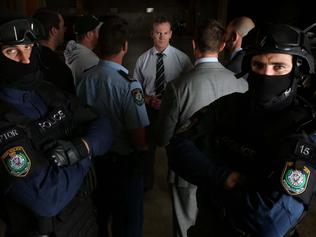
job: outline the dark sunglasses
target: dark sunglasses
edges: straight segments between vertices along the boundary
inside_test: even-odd
[[[33,42],[37,41],[42,34],[43,30],[40,24],[32,19],[18,19],[6,23],[0,26],[0,43],[5,44],[20,44],[25,42],[23,41],[29,41]]]

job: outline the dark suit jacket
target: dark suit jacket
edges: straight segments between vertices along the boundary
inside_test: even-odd
[[[72,73],[70,69],[62,60],[57,53],[53,51],[49,48],[41,45],[40,50],[41,60],[43,65],[42,72],[43,70],[44,78],[45,80],[49,81],[57,87],[62,90],[70,93],[75,94],[74,80],[73,77]]]
[[[235,73],[240,73],[241,71],[241,67],[243,58],[245,54],[245,51],[243,50],[241,50],[237,52],[231,60],[227,63],[225,67]]]

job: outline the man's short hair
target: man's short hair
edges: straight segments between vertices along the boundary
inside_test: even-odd
[[[156,18],[155,19],[153,23],[153,26],[157,24],[167,23],[171,24],[169,25],[172,26],[171,22],[169,18],[165,16],[160,16]]]
[[[122,47],[129,37],[128,24],[126,20],[118,16],[111,16],[113,17],[108,17],[103,23],[101,27],[99,32],[98,45],[101,56],[109,56],[117,54],[120,52]]]
[[[87,33],[87,32],[92,31],[98,27],[101,22],[99,20],[96,16],[92,15],[81,15],[74,24],[73,28],[74,32],[78,38],[79,40],[83,38]]]
[[[214,19],[211,19],[206,21],[197,27],[197,28],[194,35],[194,40],[196,44],[196,45],[201,52],[219,52],[220,47],[224,36],[225,30],[221,23]]]
[[[37,10],[36,11],[31,18],[33,18],[39,21],[42,25],[44,30],[44,34],[42,37],[42,39],[47,40],[49,39],[49,33],[54,26],[57,29],[59,29],[59,25],[60,21],[59,15],[62,15],[57,11],[46,8],[41,8]]]

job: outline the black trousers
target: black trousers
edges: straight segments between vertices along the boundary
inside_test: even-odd
[[[139,164],[135,164],[135,158],[132,154],[125,156],[119,156],[114,154],[110,154],[105,157],[99,157],[95,158],[95,162],[97,181],[97,188],[95,194],[95,200],[97,208],[99,231],[99,236],[106,237],[111,236],[109,232],[111,231],[113,237],[141,237],[143,234],[143,223],[144,213],[143,200],[144,196],[143,175],[139,168]]]

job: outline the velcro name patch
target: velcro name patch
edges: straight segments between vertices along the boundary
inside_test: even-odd
[[[0,132],[0,147],[3,144],[7,144],[15,140],[16,140],[22,136],[22,132],[19,129],[15,128],[10,128],[12,129],[5,130]]]
[[[66,120],[67,116],[66,113],[63,108],[58,108],[60,109],[55,110],[44,119],[39,121],[37,121],[37,126],[42,134],[45,134],[49,129],[57,127],[59,124]]]

